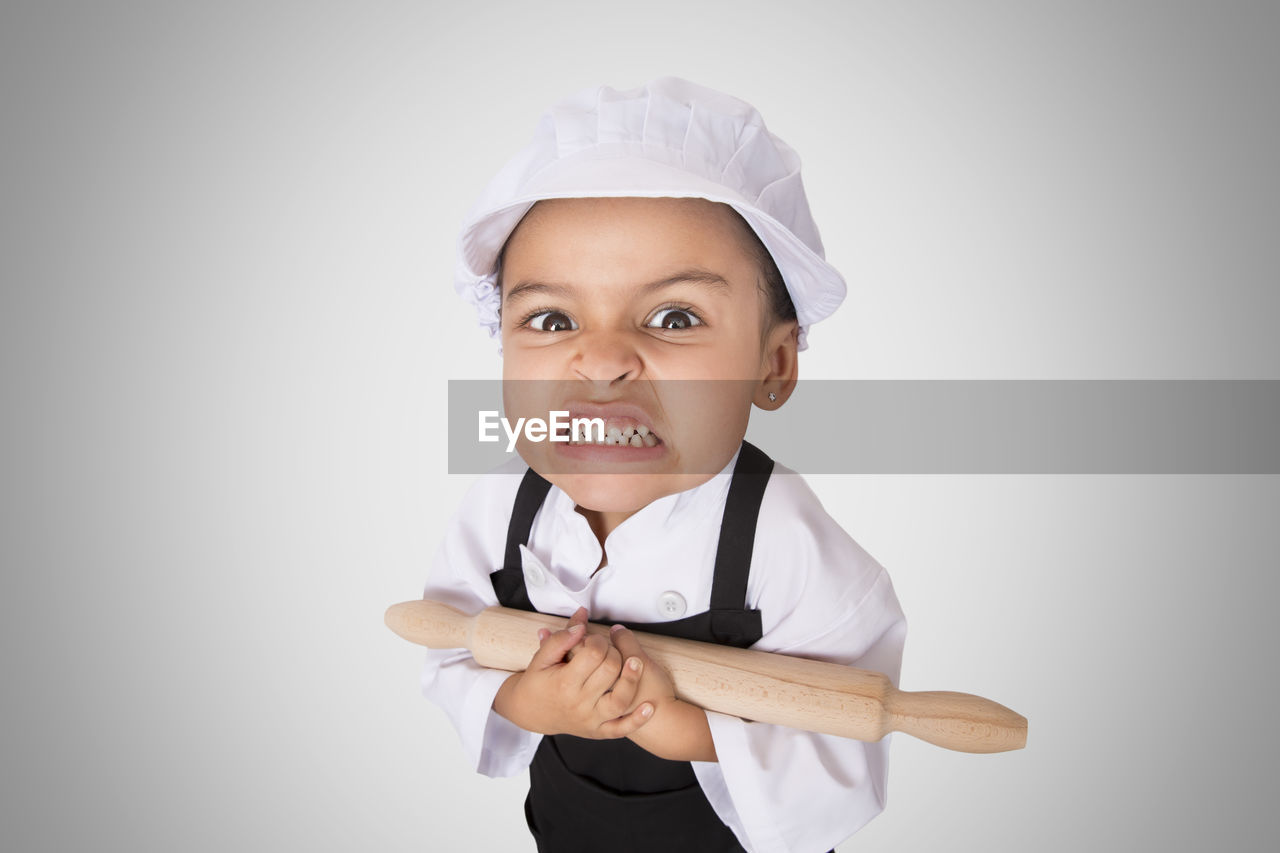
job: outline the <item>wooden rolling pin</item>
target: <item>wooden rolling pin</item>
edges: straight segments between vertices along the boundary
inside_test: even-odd
[[[898,690],[884,674],[833,663],[638,632],[635,636],[646,653],[669,672],[678,698],[702,708],[755,721],[875,742],[891,731],[899,731],[944,748],[971,753],[993,753],[1025,747],[1028,720],[1005,706],[974,695],[950,692],[906,692]],[[514,672],[523,670],[539,647],[537,629],[563,630],[567,618],[493,606],[472,617],[438,601],[413,600],[391,606],[385,614],[386,625],[406,640],[436,649],[467,648],[484,667]],[[588,623],[588,631],[609,635],[608,627]]]

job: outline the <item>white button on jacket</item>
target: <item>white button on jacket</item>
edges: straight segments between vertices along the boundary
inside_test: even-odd
[[[673,591],[666,591],[659,597],[658,609],[663,621],[671,621],[684,616],[687,608],[686,600],[680,593]]]
[[[800,476],[777,463],[762,500],[745,605],[761,610],[763,637],[753,648],[835,661],[883,672],[897,685],[907,625],[886,571],[834,522]],[[523,564],[530,600],[539,611],[566,616],[585,605],[592,621],[664,622],[708,610],[718,531],[735,456],[722,472],[698,487],[654,501],[620,524],[605,541],[609,571],[595,572],[602,559],[602,547],[569,496],[553,486],[534,521]],[[751,853],[828,850],[841,843],[882,810],[885,801],[890,735],[875,744],[706,713],[719,762],[693,762],[694,771],[713,808]],[[503,565],[506,530],[516,491],[527,466],[516,456],[495,473],[480,477],[461,502],[439,551],[424,595],[472,613],[498,603],[488,575]],[[443,708],[458,731],[472,767],[488,776],[512,776],[527,769],[542,735],[526,732],[491,710],[493,698],[508,674],[479,667],[466,650],[429,650],[422,680],[424,694]]]

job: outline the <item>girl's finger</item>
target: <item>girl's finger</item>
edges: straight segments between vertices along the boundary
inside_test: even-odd
[[[545,669],[561,662],[567,652],[581,641],[585,633],[585,625],[578,624],[570,626],[564,630],[553,633],[543,640],[539,648],[534,654],[527,669],[534,670]]]
[[[651,719],[653,711],[652,703],[646,702],[630,714],[609,721],[601,725],[597,730],[601,738],[618,738],[628,736],[640,728]]]
[[[643,650],[633,632],[621,625],[614,625],[611,629],[611,641],[619,650],[624,657],[645,657]]]
[[[577,648],[564,673],[564,677],[572,683],[582,687],[596,670],[606,661],[608,653],[612,648],[611,644],[603,637],[598,634],[587,634],[585,638]]]
[[[588,694],[594,704],[613,687],[620,674],[622,663],[622,657],[616,648],[606,643],[604,658],[596,668],[583,680],[583,691]],[[626,710],[628,706],[608,716],[616,716]]]
[[[643,668],[643,661],[638,657],[631,657],[624,661],[619,675],[613,686],[612,690],[601,699],[601,711],[612,717],[622,716],[632,706],[638,694]]]

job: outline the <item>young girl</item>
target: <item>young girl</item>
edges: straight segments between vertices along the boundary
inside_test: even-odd
[[[496,604],[570,617],[564,631],[541,632],[542,644],[522,674],[485,670],[465,650],[429,652],[422,690],[451,716],[473,768],[492,777],[531,772],[525,817],[541,851],[827,851],[852,834],[885,806],[888,746],[756,723],[696,708],[675,698],[668,675],[646,655],[631,629],[857,665],[898,679],[906,625],[887,573],[831,519],[800,477],[743,440],[752,406],[777,410],[793,392],[808,326],[832,313],[844,297],[844,281],[827,263],[800,181],[798,159],[748,103],[670,76],[633,90],[592,89],[555,104],[540,123],[532,143],[497,175],[467,219],[459,241],[458,287],[501,345],[507,416],[559,411],[604,421],[604,435],[577,441],[519,441],[519,455],[471,488],[451,523],[424,595],[472,613]],[[581,631],[587,618],[615,626],[610,640]]]

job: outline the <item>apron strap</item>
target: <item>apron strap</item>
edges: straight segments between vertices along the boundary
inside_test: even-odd
[[[506,607],[534,612],[535,608],[530,601],[524,579],[520,546],[527,544],[535,517],[551,487],[551,483],[529,468],[526,472],[519,486],[508,528],[503,568],[490,574],[491,581],[500,604]]]
[[[714,576],[710,605],[713,610],[741,608],[746,600],[747,582],[752,558],[759,508],[775,462],[762,451],[744,440],[736,463],[723,514],[715,561]]]
[[[745,440],[738,455],[723,514],[715,561],[710,603],[711,629],[716,641],[723,644],[745,647],[755,643],[762,635],[761,615],[759,611],[744,609],[759,509],[774,463],[769,456]]]

